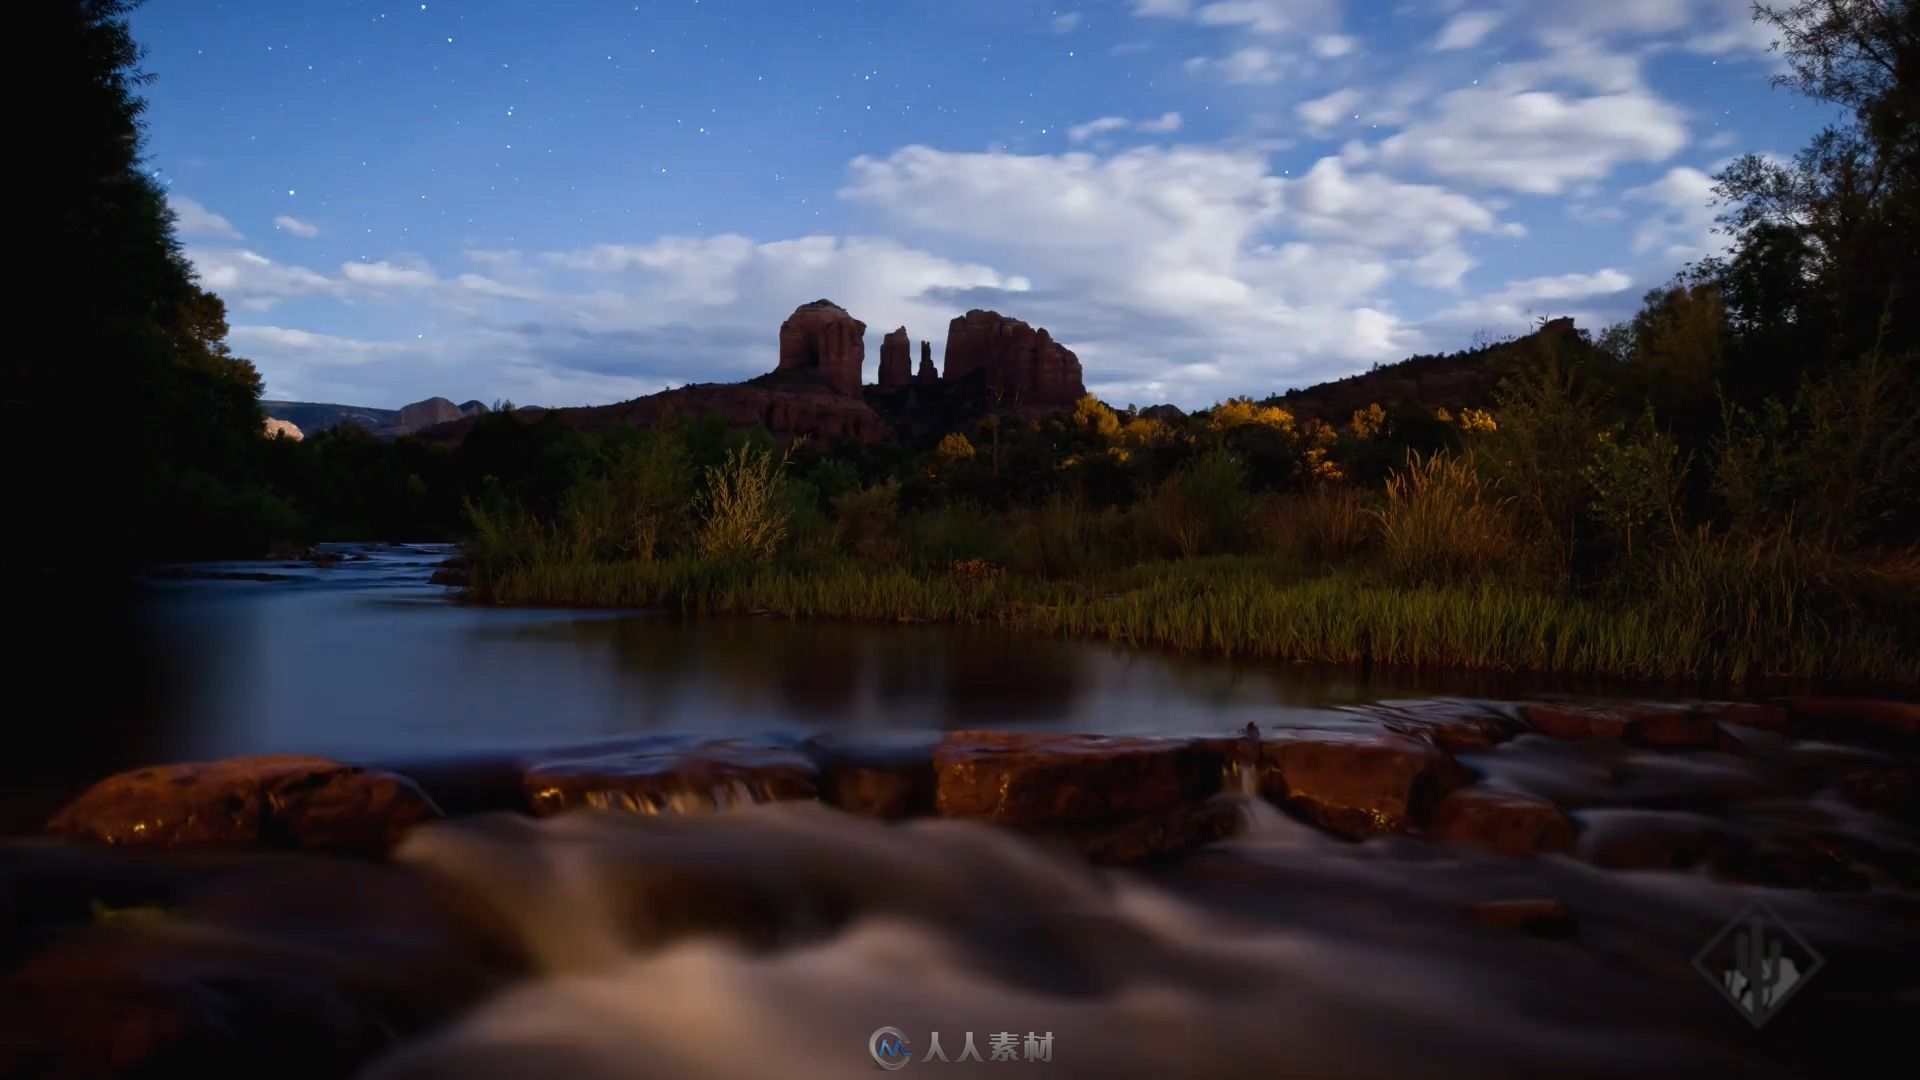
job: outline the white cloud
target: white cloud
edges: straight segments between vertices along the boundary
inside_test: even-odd
[[[341,276],[354,284],[381,287],[422,288],[436,284],[438,279],[431,271],[423,268],[403,266],[384,261],[372,262],[350,262],[341,264]]]
[[[1244,84],[1259,84],[1277,82],[1287,66],[1286,58],[1270,49],[1259,46],[1248,46],[1219,57],[1193,57],[1186,61],[1187,70],[1196,75],[1217,77],[1231,83]]]
[[[1590,328],[1599,319],[1598,312],[1617,306],[1619,296],[1634,285],[1631,277],[1618,269],[1607,268],[1592,272],[1576,272],[1512,281],[1500,290],[1470,299],[1446,310],[1428,322],[1431,328],[1452,334],[1488,330],[1524,333],[1540,318],[1569,316]]]
[[[1355,118],[1355,113],[1364,99],[1364,94],[1357,89],[1345,88],[1333,92],[1323,97],[1300,103],[1295,108],[1296,115],[1307,124],[1313,134],[1321,136],[1350,118]]]
[[[1437,186],[1404,183],[1378,174],[1351,174],[1338,158],[1323,158],[1306,175],[1285,184],[1285,209],[1290,222],[1308,237],[1336,240],[1377,250],[1402,253],[1443,249],[1455,244],[1463,232],[1493,232],[1500,226],[1492,210],[1475,200]]]
[[[1136,121],[1117,116],[1105,116],[1068,128],[1068,137],[1071,142],[1082,143],[1106,134],[1129,130],[1152,134],[1165,134],[1179,130],[1184,122],[1180,113],[1169,111],[1157,117],[1144,118]]]
[[[279,326],[242,324],[230,327],[228,338],[229,344],[242,354],[261,350],[326,354],[332,362],[357,364],[367,362],[379,354],[405,351],[406,345],[389,342],[373,342]]]
[[[168,205],[175,215],[177,232],[183,236],[210,236],[238,240],[242,234],[224,217],[211,211],[195,200],[182,196],[170,194],[166,197]]]
[[[1527,0],[1511,3],[1515,17],[1528,20],[1538,38],[1551,44],[1590,43],[1604,39],[1630,40],[1660,38],[1674,40],[1693,51],[1708,54],[1765,53],[1773,40],[1768,27],[1752,18],[1752,0],[1607,0],[1598,4],[1589,0]]]
[[[273,220],[276,227],[299,237],[306,238],[313,238],[319,234],[319,227],[288,215],[279,215]]]
[[[1052,17],[1051,26],[1055,33],[1070,33],[1079,27],[1085,20],[1080,12],[1064,12]]]
[[[1623,197],[1628,202],[1652,205],[1654,211],[1634,230],[1631,249],[1638,255],[1656,254],[1667,261],[1682,262],[1724,252],[1728,239],[1715,233],[1717,210],[1714,204],[1713,179],[1701,170],[1689,167],[1675,167],[1652,183],[1628,190]]]
[[[1433,44],[1435,51],[1445,51],[1470,48],[1477,45],[1502,23],[1505,17],[1501,12],[1479,10],[1461,12],[1452,16],[1443,27]]]
[[[341,283],[308,268],[281,264],[250,250],[233,248],[223,249],[187,248],[184,254],[194,266],[203,286],[223,296],[229,303],[248,310],[265,310],[288,298],[305,295],[337,293],[342,291]]]
[[[1416,282],[1430,288],[1457,289],[1461,286],[1464,276],[1477,265],[1475,260],[1457,247],[1449,246],[1438,248],[1406,261],[1404,268],[1409,277]]]
[[[1350,35],[1334,34],[1325,34],[1314,37],[1312,47],[1315,54],[1324,58],[1340,58],[1354,53],[1360,46],[1359,38]]]
[[[1019,304],[1058,331],[1099,376],[1129,387],[1159,379],[1195,402],[1227,385],[1275,388],[1311,374],[1330,375],[1419,349],[1421,338],[1378,298],[1397,277],[1431,288],[1455,288],[1474,261],[1458,246],[1463,234],[1504,230],[1490,208],[1452,191],[1349,170],[1336,158],[1324,159],[1297,180],[1274,176],[1260,154],[1192,147],[1140,148],[1110,157],[958,154],[914,146],[884,159],[857,159],[844,196],[885,213],[907,232],[987,245],[1036,278],[1035,292]],[[1225,383],[1201,379],[1216,364]],[[1169,363],[1181,363],[1179,376],[1164,377]]]
[[[1486,297],[1462,293],[1436,320],[1412,319],[1399,305],[1422,290],[1460,290],[1476,263],[1470,239],[1519,233],[1492,204],[1436,184],[1409,182],[1334,155],[1289,178],[1253,149],[1151,144],[1111,154],[962,153],[918,146],[852,161],[840,196],[872,214],[887,236],[813,235],[767,241],[739,235],[672,236],[554,250],[475,250],[444,270],[399,254],[319,273],[238,249],[192,253],[203,274],[231,301],[308,297],[301,319],[256,320],[235,330],[235,348],[258,363],[275,395],[388,406],[437,394],[561,404],[609,402],[688,382],[743,380],[773,367],[777,326],[796,304],[827,295],[873,327],[871,353],[885,329],[905,324],[914,337],[943,342],[946,322],[969,307],[991,307],[1049,328],[1083,358],[1091,389],[1120,401],[1172,400],[1188,406],[1327,379],[1438,347],[1458,347],[1468,330],[1625,285],[1616,271],[1516,282]],[[362,333],[370,301],[380,302],[387,341]],[[1171,127],[1166,117],[1128,122]]]
[[[1111,132],[1124,130],[1130,126],[1130,121],[1123,117],[1115,116],[1105,116],[1069,128],[1068,135],[1070,141],[1078,143]]]
[[[1652,93],[1639,88],[1582,96],[1519,87],[1518,76],[1505,84],[1460,88],[1442,95],[1431,112],[1379,144],[1381,159],[1392,164],[1415,165],[1447,178],[1534,194],[1558,194],[1577,183],[1605,178],[1621,162],[1662,162],[1686,146],[1687,132],[1681,111]],[[1595,77],[1601,73],[1566,69],[1577,77]]]

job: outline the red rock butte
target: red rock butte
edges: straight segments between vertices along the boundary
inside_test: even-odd
[[[903,326],[886,335],[881,345],[878,384],[882,387],[897,387],[909,385],[912,379],[911,358],[911,339]]]
[[[950,321],[945,357],[944,382],[955,382],[983,373],[982,382],[990,400],[1003,405],[1070,405],[1085,394],[1080,361],[1072,351],[1054,341],[1045,329],[1037,329],[1023,321],[1003,316],[996,312],[974,309]]]
[[[865,324],[831,301],[823,299],[801,305],[782,325],[779,334],[778,371],[810,371],[820,382],[842,393],[855,396],[860,395],[863,376]]]

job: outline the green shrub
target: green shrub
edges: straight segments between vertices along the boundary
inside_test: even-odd
[[[1610,541],[1617,543],[1627,559],[1634,559],[1637,547],[1642,555],[1651,545],[1671,540],[1681,533],[1693,454],[1682,452],[1676,439],[1656,426],[1650,406],[1632,429],[1617,428],[1603,434],[1583,475],[1592,492],[1590,511]]]
[[[843,493],[832,498],[835,543],[843,550],[871,559],[890,561],[899,557],[901,546],[897,530],[899,520],[898,501],[900,485],[896,479],[885,483]]]
[[[696,500],[701,519],[695,547],[703,558],[718,561],[762,561],[771,557],[787,534],[788,522],[782,501],[785,459],[776,459],[772,452],[742,445],[717,464],[705,470],[706,487]]]
[[[1330,561],[1347,558],[1364,550],[1373,540],[1376,522],[1368,510],[1367,501],[1356,487],[1340,483],[1312,483],[1304,493],[1261,498],[1252,515],[1252,526],[1258,546],[1265,551],[1309,560]]]
[[[1103,536],[1102,524],[1116,522],[1118,515],[1103,515],[1091,509],[1078,496],[1055,494],[1036,506],[1013,510],[1008,519],[1012,564],[1017,570],[1049,577],[1076,576],[1097,570],[1102,564],[1100,549],[1112,534]]]
[[[1389,475],[1383,505],[1368,511],[1378,524],[1381,551],[1394,578],[1409,584],[1449,583],[1473,578],[1513,559],[1515,545],[1507,517],[1507,500],[1492,498],[1470,459],[1439,453],[1423,457],[1410,450],[1405,469]]]
[[[1203,454],[1159,484],[1145,501],[1144,513],[1148,527],[1165,547],[1182,557],[1231,550],[1243,541],[1252,505],[1245,468],[1228,450],[1217,448]]]

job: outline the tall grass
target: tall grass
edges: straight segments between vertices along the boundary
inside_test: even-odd
[[[1251,514],[1253,539],[1259,548],[1272,553],[1325,561],[1345,559],[1364,551],[1374,541],[1375,519],[1358,489],[1342,483],[1315,483],[1302,494],[1264,498]]]
[[[777,550],[787,531],[787,514],[782,504],[784,460],[776,459],[771,452],[742,445],[721,463],[706,469],[706,489],[699,494],[696,504],[701,518],[696,548],[705,559],[722,561],[765,560]]]
[[[1920,680],[1920,655],[1898,630],[1882,624],[1815,624],[1785,620],[1772,632],[1743,606],[1729,610],[1649,603],[1623,606],[1504,580],[1407,588],[1370,582],[1352,574],[1312,574],[1296,561],[1231,556],[1144,565],[1111,575],[1098,587],[1023,574],[972,580],[948,572],[916,571],[841,557],[810,566],[718,564],[686,559],[642,563],[518,565],[474,580],[476,598],[493,602],[659,607],[690,614],[766,612],[791,617],[984,623],[1147,646],[1266,659],[1735,682],[1762,676],[1875,680]],[[1694,577],[1708,595],[1713,575]]]
[[[1514,558],[1518,545],[1507,515],[1507,501],[1493,498],[1469,459],[1437,453],[1425,457],[1409,451],[1405,469],[1390,475],[1385,486],[1385,504],[1371,511],[1378,524],[1380,547],[1387,566],[1399,581],[1412,585],[1453,583],[1477,577]]]

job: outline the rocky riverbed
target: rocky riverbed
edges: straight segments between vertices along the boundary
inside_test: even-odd
[[[1670,1075],[1832,1075],[1920,1009],[1919,707],[1897,702],[1798,698],[1764,702],[1394,700],[1206,737],[985,731],[708,738],[661,735],[461,757],[347,761],[275,755],[141,769],[103,779],[53,816],[44,836],[0,847],[8,972],[0,982],[0,1072],[67,1076],[260,1070],[279,1075],[627,1075],[647,1061],[673,1075],[832,1076],[874,1067],[865,1040],[878,1027],[958,1033],[1052,1030],[1052,1062],[1083,1075]],[[1759,1031],[1693,963],[1719,929],[1754,905],[1818,973]]]

